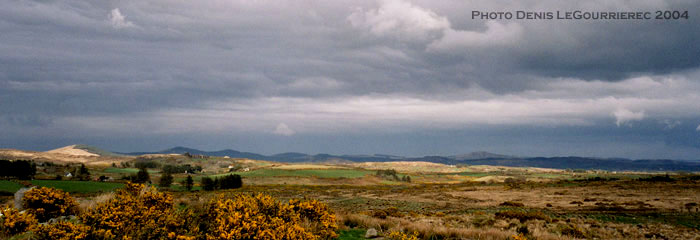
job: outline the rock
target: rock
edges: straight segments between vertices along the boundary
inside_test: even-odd
[[[22,188],[17,191],[14,195],[14,207],[19,210],[23,210],[24,208],[22,204],[22,199],[26,191],[27,191],[33,188],[33,187],[29,188]]]
[[[374,238],[378,237],[378,233],[376,229],[372,228],[369,228],[366,233],[364,237],[367,238]]]

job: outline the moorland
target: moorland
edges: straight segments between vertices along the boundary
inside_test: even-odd
[[[295,201],[317,201],[333,213],[336,234],[325,234],[318,238],[361,239],[372,237],[390,239],[692,239],[700,238],[700,175],[690,171],[658,171],[548,168],[475,164],[451,164],[423,161],[400,161],[359,162],[340,159],[318,161],[282,162],[270,160],[207,155],[202,153],[145,153],[136,155],[116,154],[90,147],[70,146],[46,152],[37,152],[8,149],[0,150],[0,158],[14,161],[29,160],[37,171],[30,177],[6,177],[0,181],[0,200],[11,207],[21,200],[15,197],[20,189],[31,187],[44,187],[62,190],[74,198],[78,209],[74,215],[85,214],[113,199],[132,182],[140,182],[170,197],[175,209],[211,210],[211,203],[238,196],[256,196],[263,194],[280,203],[291,203]],[[207,187],[206,179],[220,179],[237,174],[243,182],[241,187],[213,190]],[[29,231],[19,234],[3,234],[4,238],[31,239],[41,231]],[[319,224],[305,217],[306,223],[299,225],[317,231]],[[197,234],[190,231],[183,234],[197,238]],[[72,222],[87,221],[80,217]]]

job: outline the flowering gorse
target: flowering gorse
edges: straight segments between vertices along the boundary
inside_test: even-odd
[[[314,201],[306,201],[292,200],[286,205],[269,196],[260,194],[255,196],[247,195],[239,195],[229,198],[221,195],[210,202],[207,214],[209,224],[206,238],[211,240],[226,239],[287,239],[291,240],[298,239],[324,239],[336,237],[337,226],[335,222],[335,217],[324,204]],[[309,223],[319,221],[317,227],[303,227]]]
[[[337,237],[336,231],[338,228],[336,218],[332,211],[328,207],[327,205],[316,200],[298,200],[294,199],[289,201],[288,205],[296,212],[300,215],[300,217],[310,223],[314,226],[312,230],[315,233],[322,239],[332,239]]]
[[[139,184],[127,183],[125,188],[118,190],[112,198],[82,212],[76,220],[59,219],[46,223],[38,224],[33,212],[41,214],[46,219],[71,213],[78,204],[66,193],[55,189],[38,188],[25,197],[24,203],[31,207],[32,211],[20,212],[12,207],[4,209],[0,218],[0,237],[10,236],[30,231],[29,238],[39,240],[124,239],[166,239],[170,240],[221,239],[302,240],[329,239],[336,238],[337,225],[335,216],[326,205],[315,200],[291,200],[287,203],[282,203],[267,195],[238,195],[231,197],[220,195],[214,198],[204,207],[184,206],[175,210],[173,197],[167,193],[158,192],[155,188]]]
[[[38,221],[43,222],[56,217],[76,214],[78,204],[69,194],[61,190],[43,187],[36,187],[38,188],[33,188],[27,191],[22,198],[22,203],[29,213],[31,213],[35,215]]]
[[[64,240],[78,240],[89,239],[89,227],[85,225],[75,223],[66,221],[61,221],[51,224],[47,224],[39,225],[33,229],[33,239],[41,239]]]
[[[25,211],[26,212],[21,212],[14,208],[8,206],[4,207],[0,210],[0,238],[3,235],[7,235],[9,236],[25,232],[37,224],[37,221],[34,215]]]
[[[80,220],[86,225],[91,226],[91,235],[99,239],[182,239],[183,226],[184,220],[176,216],[176,212],[173,208],[173,199],[171,195],[165,193],[157,192],[155,188],[151,187],[146,187],[141,184],[128,183],[124,189],[118,190],[114,197],[108,201],[97,205],[80,216]]]
[[[412,234],[406,233],[399,231],[393,231],[389,233],[388,238],[394,240],[419,240],[419,236],[418,232],[413,232]]]

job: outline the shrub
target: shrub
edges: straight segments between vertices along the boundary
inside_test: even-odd
[[[9,236],[25,232],[37,224],[37,220],[33,214],[26,212],[21,212],[14,208],[7,206],[0,210],[1,215],[0,218],[0,233],[3,235],[9,235]]]
[[[512,207],[524,207],[524,204],[519,202],[511,201],[506,201],[500,204],[499,205],[499,206]]]
[[[202,177],[201,180],[202,188],[206,191],[211,191],[216,189],[216,185],[213,179],[208,177]]]
[[[302,214],[308,217],[330,220],[335,218],[327,215],[318,213],[325,211],[318,205],[293,201],[289,204],[281,204],[272,197],[260,194],[255,196],[243,195],[238,195],[231,198],[225,198],[222,194],[210,202],[205,223],[209,223],[204,230],[207,239],[287,239],[291,240],[298,239],[315,239],[331,237],[327,234],[316,235],[311,231],[302,227]],[[334,224],[330,224],[327,229],[333,228]],[[316,208],[311,212],[309,208]]]
[[[173,182],[173,177],[169,172],[165,172],[161,177],[159,181],[159,186],[165,188],[166,188],[170,187]]]
[[[82,181],[86,181],[90,180],[90,173],[89,171],[84,164],[81,164],[81,166],[73,171],[73,179],[76,179]]]
[[[302,219],[315,224],[311,229],[313,233],[324,239],[332,239],[337,237],[336,231],[338,228],[335,215],[333,213],[328,207],[327,205],[316,200],[290,200],[288,204],[293,210],[299,214]]]
[[[230,174],[217,179],[218,183],[218,189],[233,189],[242,187],[242,179],[240,175],[234,174]]]
[[[477,214],[472,218],[472,222],[471,222],[475,227],[479,227],[491,226],[496,222],[491,215],[483,214]]]
[[[375,210],[373,213],[373,216],[382,219],[387,219],[385,218],[389,216],[394,217],[403,217],[404,215],[395,207],[390,207],[388,208],[379,210]]]
[[[137,159],[137,163],[136,161],[134,164],[135,167],[140,169],[143,168],[156,168],[160,167],[160,164],[157,162],[150,160],[141,159]]]
[[[409,234],[399,231],[393,231],[389,233],[388,238],[394,240],[419,240],[418,233],[419,232],[415,232],[411,234]]]
[[[40,222],[44,222],[52,218],[60,216],[71,215],[77,213],[77,202],[67,193],[61,190],[43,187],[39,187],[31,189],[24,193],[22,200],[23,207],[27,209],[27,211],[35,215]]]
[[[141,184],[127,183],[126,187],[117,191],[114,197],[108,201],[99,204],[95,207],[90,209],[80,216],[80,220],[91,228],[90,235],[97,239],[122,239],[126,238],[145,239],[166,239],[185,238],[190,229],[186,229],[186,221],[192,219],[188,217],[181,217],[173,210],[173,199],[171,195],[158,192],[152,187],[146,187]]]
[[[584,231],[580,228],[574,225],[561,225],[559,226],[561,234],[576,238],[586,238],[586,235]]]
[[[203,177],[201,180],[203,190],[209,191],[221,189],[233,189],[242,187],[242,179],[240,175],[235,174],[231,174],[222,177],[213,179],[208,177]]]
[[[137,173],[136,175],[135,182],[139,183],[143,183],[150,182],[150,176],[146,168],[145,167],[141,167]]]
[[[503,210],[505,211],[500,211],[495,214],[496,218],[499,219],[517,219],[521,222],[525,222],[525,221],[537,219],[538,220],[543,220],[549,222],[551,221],[551,218],[543,213],[538,211],[525,211],[507,210]]]
[[[194,181],[193,183],[193,179],[189,174],[186,179],[183,182],[183,184],[188,191],[190,191],[192,189],[193,185]]]
[[[389,169],[385,170],[377,170],[376,172],[376,176],[384,178],[393,179],[391,180],[399,181],[400,179],[397,174],[397,171],[393,169]]]
[[[665,175],[657,175],[649,177],[643,178],[639,178],[638,181],[655,182],[673,182],[676,180],[672,178],[667,174]]]
[[[51,224],[40,225],[33,230],[33,239],[40,240],[76,240],[89,239],[89,227],[81,224],[78,224],[66,221],[61,221]]]

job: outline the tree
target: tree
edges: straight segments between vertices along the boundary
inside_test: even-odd
[[[173,181],[173,177],[169,172],[165,172],[161,177],[159,181],[159,186],[165,188],[169,188]]]
[[[140,168],[136,175],[136,177],[133,182],[142,183],[150,182],[150,176],[146,168]]]
[[[84,181],[90,180],[90,173],[89,171],[84,164],[80,164],[82,165],[75,171],[74,177],[79,180]]]
[[[23,180],[28,180],[33,178],[36,173],[36,163],[24,160],[17,160],[13,161],[7,160],[0,160],[0,177],[17,178]]]
[[[202,188],[206,191],[216,190],[216,184],[214,180],[214,179],[207,177],[203,177],[201,180]]]
[[[207,177],[202,178],[202,185],[204,190],[208,191],[222,189],[231,189],[238,188],[242,187],[242,180],[240,175],[235,174],[231,174],[218,178],[214,178],[214,179]]]
[[[219,183],[218,185],[219,189],[233,189],[242,187],[242,180],[240,175],[234,174],[230,174],[232,175],[227,175],[223,177],[220,179],[217,178]]]
[[[189,174],[184,182],[184,185],[187,190],[190,191],[191,191],[191,190],[193,186],[194,182],[191,176]]]

